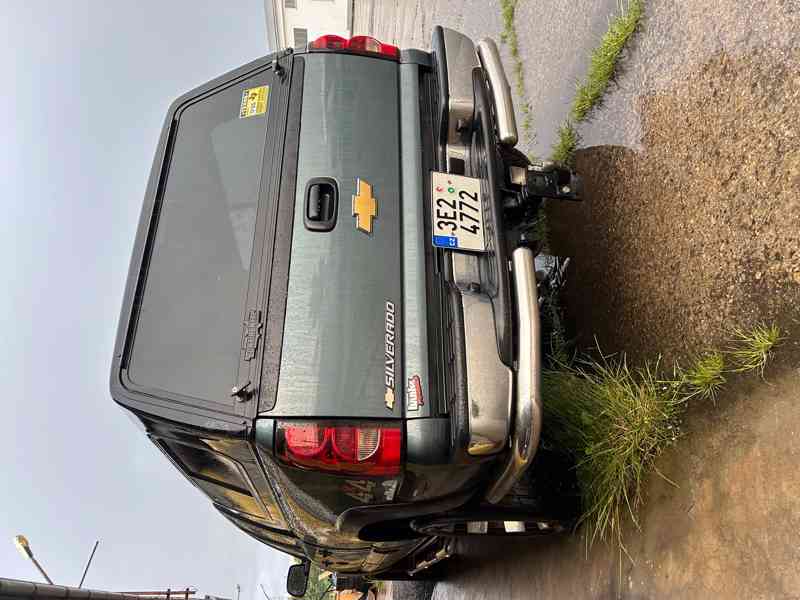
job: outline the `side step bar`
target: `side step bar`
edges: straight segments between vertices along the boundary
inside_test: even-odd
[[[478,42],[477,47],[478,57],[490,83],[492,99],[495,106],[495,110],[499,140],[501,144],[512,147],[516,145],[518,139],[518,135],[510,87],[505,74],[496,44],[491,38],[484,38]]]
[[[541,373],[541,327],[533,251],[525,247],[519,247],[512,252],[512,274],[514,282],[517,317],[519,328],[519,342],[516,371],[515,405],[513,409],[513,420],[510,451],[502,472],[489,488],[486,494],[486,500],[491,503],[497,503],[509,492],[531,464],[538,447],[542,422]]]

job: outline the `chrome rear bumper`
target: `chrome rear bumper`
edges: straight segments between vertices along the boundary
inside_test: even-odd
[[[510,428],[510,412],[512,404],[513,371],[504,365],[499,357],[494,332],[494,316],[490,299],[480,288],[480,276],[477,258],[473,255],[462,253],[452,253],[452,278],[460,294],[464,320],[464,345],[466,353],[466,381],[468,405],[468,422],[469,426],[467,452],[473,456],[483,456],[500,452],[507,447]]]
[[[513,419],[510,450],[502,472],[487,491],[486,498],[490,503],[497,503],[508,493],[530,465],[538,449],[542,420],[541,373],[541,328],[534,262],[534,254],[529,248],[519,247],[512,252],[512,270],[515,287],[515,294],[518,328],[518,348],[516,368]]]
[[[498,138],[503,145],[514,146],[518,140],[518,135],[510,87],[505,74],[496,44],[491,38],[484,38],[477,44],[477,51],[478,57],[489,81],[492,98],[495,108],[496,122]]]
[[[527,248],[517,248],[510,257],[511,277],[514,283],[515,302],[507,298],[508,313],[516,311],[515,320],[518,328],[516,353],[508,346],[503,364],[499,352],[500,336],[496,337],[495,308],[483,285],[478,255],[452,252],[452,282],[458,290],[463,313],[466,397],[468,402],[468,422],[467,453],[475,457],[495,455],[504,463],[499,474],[489,485],[485,498],[492,503],[499,502],[522,476],[531,463],[538,447],[542,418],[541,389],[541,333],[533,252]],[[493,122],[496,135],[487,135],[488,144],[514,145],[517,141],[517,130],[510,89],[496,45],[491,39],[482,39],[476,47],[469,38],[453,30],[442,29],[434,37],[434,45],[442,62],[439,72],[447,76],[440,84],[446,87],[446,117],[444,162],[449,173],[454,159],[464,160],[468,157],[463,131],[477,112]],[[485,87],[475,88],[475,69],[482,69]],[[484,202],[501,202],[497,194],[484,196]],[[507,259],[501,257],[497,272],[506,270]],[[503,226],[499,212],[494,222],[498,232]],[[498,183],[491,181],[493,171],[490,167],[487,171],[490,188]],[[482,174],[467,172],[473,176],[487,177]],[[508,368],[513,359],[514,369]]]
[[[449,168],[451,159],[466,160],[467,150],[460,133],[473,117],[475,108],[472,75],[474,69],[481,68],[488,80],[492,102],[495,107],[497,138],[501,144],[512,147],[518,142],[518,135],[510,87],[495,42],[489,38],[484,38],[475,46],[470,38],[452,29],[442,28],[442,43],[446,60],[448,95],[447,107],[449,116],[446,137],[446,160]]]

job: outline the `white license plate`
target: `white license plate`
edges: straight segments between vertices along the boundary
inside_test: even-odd
[[[432,242],[434,246],[451,249],[481,252],[485,250],[483,214],[479,179],[439,172],[431,172],[432,197]]]

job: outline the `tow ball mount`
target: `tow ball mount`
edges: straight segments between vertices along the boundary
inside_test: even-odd
[[[551,161],[544,161],[531,164],[526,167],[516,166],[510,166],[510,178],[513,183],[520,186],[523,203],[530,198],[581,201],[582,186],[580,177],[570,170]]]

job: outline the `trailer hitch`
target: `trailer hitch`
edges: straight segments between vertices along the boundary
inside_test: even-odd
[[[510,166],[510,179],[513,184],[520,186],[520,203],[524,204],[544,198],[559,200],[581,201],[582,183],[580,177],[571,170],[550,161],[542,161],[530,164],[526,167],[516,166]]]

